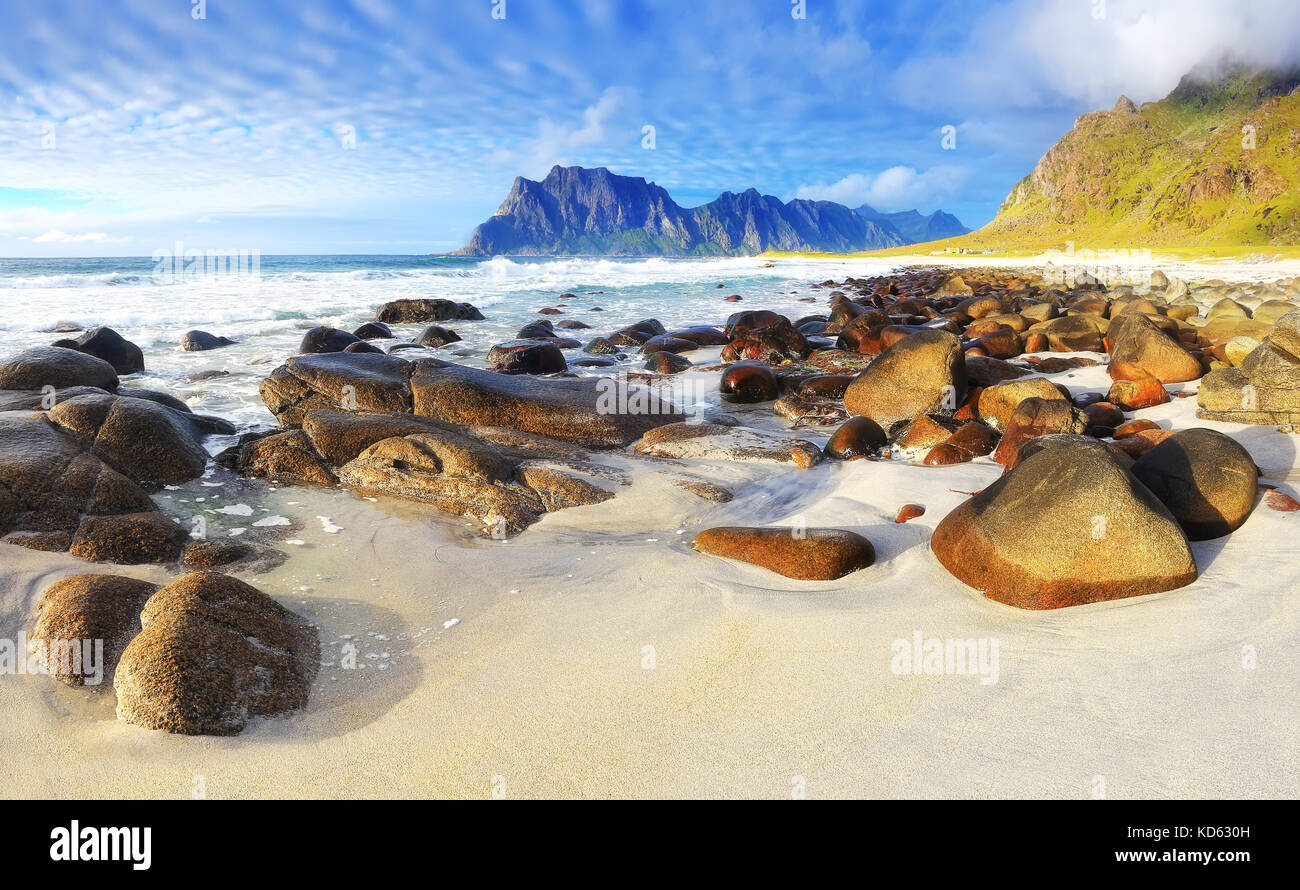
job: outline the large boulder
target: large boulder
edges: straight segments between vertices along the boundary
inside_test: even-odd
[[[829,439],[824,449],[826,456],[841,460],[849,460],[877,455],[888,443],[886,432],[875,421],[860,415],[848,419],[836,429]]]
[[[118,374],[125,375],[141,372],[145,368],[142,350],[135,344],[127,340],[111,328],[98,327],[85,332],[77,340],[61,341],[54,345],[72,349],[105,361],[113,367]]]
[[[119,386],[118,372],[106,361],[70,348],[52,347],[36,347],[22,351],[0,363],[0,390],[43,391],[47,386],[56,389],[85,386],[113,392]]]
[[[106,680],[111,682],[115,668],[128,643],[140,631],[140,612],[151,595],[158,590],[158,585],[132,578],[103,574],[79,574],[64,578],[45,590],[36,604],[36,616],[28,642],[45,655],[46,670],[57,679],[72,686],[97,686]],[[82,650],[74,653],[72,647]]]
[[[392,339],[394,336],[388,325],[380,322],[368,322],[355,329],[352,333],[354,336],[362,340],[385,339]]]
[[[876,551],[868,539],[853,532],[832,528],[789,528],[717,527],[698,533],[693,542],[695,549],[706,553],[751,563],[796,580],[834,580],[874,564]]]
[[[980,417],[1005,430],[1019,404],[1026,399],[1034,397],[1050,400],[1066,402],[1066,398],[1052,382],[1042,376],[1027,379],[1013,380],[994,384],[982,390],[978,397],[978,410]]]
[[[328,326],[316,326],[307,331],[302,340],[299,351],[302,354],[324,354],[344,352],[350,347],[363,341],[351,333]]]
[[[1008,421],[993,458],[1008,470],[1013,469],[1020,458],[1022,445],[1032,439],[1044,436],[1063,434],[1081,434],[1087,430],[1089,423],[1087,416],[1064,399],[1047,399],[1039,397],[1030,397],[1019,402]]]
[[[646,371],[666,375],[679,373],[688,369],[693,365],[692,361],[684,356],[666,351],[650,353],[643,367]],[[588,359],[587,362],[597,361],[594,359]]]
[[[603,502],[614,495],[584,478],[544,465],[524,461],[526,449],[493,443],[467,430],[445,427],[378,441],[338,470],[340,481],[354,490],[392,495],[431,504],[446,513],[477,519],[488,531],[514,534],[524,529],[546,512]]]
[[[1072,315],[1053,319],[1042,326],[1041,331],[1045,336],[1052,352],[1073,352],[1084,351],[1103,352],[1102,333],[1097,319],[1089,315]]]
[[[844,400],[846,408],[852,413],[868,417],[887,429],[899,420],[909,420],[923,414],[955,411],[964,399],[967,379],[961,340],[949,332],[927,330],[907,336],[886,350],[862,372],[846,390]]]
[[[433,418],[393,412],[343,412],[324,409],[317,409],[305,413],[301,430],[309,437],[311,446],[328,464],[341,466],[354,459],[373,444],[390,438],[402,437],[418,433],[435,433],[460,434],[463,430]]]
[[[753,359],[776,363],[784,360],[805,357],[810,350],[808,342],[785,316],[766,310],[735,313],[727,321],[724,332],[730,341],[721,356],[723,361],[734,361],[738,359]]]
[[[1053,436],[1026,447],[1026,455],[1015,468],[952,511],[935,528],[930,547],[942,565],[957,578],[992,599],[1024,609],[1051,609],[1176,589],[1195,581],[1198,572],[1186,537],[1166,506],[1126,468],[1104,444],[1080,436]]]
[[[389,438],[376,443],[339,470],[340,482],[361,493],[380,493],[429,503],[446,513],[475,518],[487,528],[501,522],[504,531],[512,534],[522,531],[546,509],[534,492],[512,481],[513,463],[483,447],[475,448],[464,440],[448,442],[444,436],[417,435]],[[449,451],[462,460],[462,472],[454,473],[444,462]]]
[[[143,629],[127,647],[118,664],[114,683],[119,719],[147,728],[191,735],[232,735],[241,732],[251,719],[279,716],[306,707],[319,663],[319,635],[316,628],[249,585],[223,574],[195,572],[158,591],[147,601],[140,616]]]
[[[139,399],[153,402],[166,408],[171,417],[197,442],[202,442],[206,437],[214,435],[233,435],[238,427],[223,418],[210,415],[201,415],[194,413],[188,405],[176,397],[164,392],[136,388],[121,387],[116,394],[124,398]],[[68,393],[66,397],[71,397],[72,393]]]
[[[482,320],[484,317],[480,311],[469,303],[459,303],[444,299],[400,299],[383,304],[378,310],[376,316],[376,322],[392,324],[421,323],[439,322],[451,320]]]
[[[352,353],[296,356],[275,370],[261,384],[260,393],[268,408],[284,427],[300,426],[304,412],[317,408],[337,408],[385,411],[410,411],[412,406],[410,379],[414,365],[398,357],[387,355]]]
[[[1111,358],[1108,370],[1113,379],[1136,379],[1148,375],[1156,378],[1163,384],[1185,382],[1199,378],[1203,372],[1202,364],[1178,342],[1163,331],[1146,315],[1135,311],[1124,313],[1112,322],[1108,331]]]
[[[525,375],[507,375],[422,359],[411,376],[415,413],[459,425],[504,427],[596,447],[623,447],[641,437],[647,430],[681,419],[680,409],[647,390],[629,386],[613,378],[537,378]]]
[[[147,493],[135,483],[107,465],[81,442],[59,430],[42,417],[0,417],[0,534],[11,532],[75,532],[84,516],[149,511],[155,508]]]
[[[568,368],[566,360],[560,348],[553,341],[521,340],[495,345],[486,358],[497,370],[506,374],[521,374],[540,375],[565,372]]]
[[[302,428],[252,440],[239,448],[231,465],[248,475],[329,485],[339,483],[361,493],[392,495],[429,504],[446,513],[478,519],[489,531],[520,532],[547,512],[605,501],[614,495],[598,484],[547,462],[581,465],[582,454],[567,443],[506,429],[457,426],[431,417],[389,412],[348,412],[314,409],[304,415]]]
[[[427,326],[416,340],[420,345],[429,348],[438,348],[455,342],[459,342],[463,339],[453,330],[435,324]]]
[[[719,384],[722,400],[734,403],[754,403],[774,400],[779,396],[781,388],[780,383],[770,367],[761,361],[745,360],[731,365],[722,373]]]
[[[50,421],[87,444],[95,454],[136,482],[159,486],[180,484],[203,475],[208,457],[207,452],[195,439],[193,429],[186,426],[173,410],[153,400],[103,394],[78,396],[57,403],[49,412]]]
[[[1234,531],[1244,523],[1253,509],[1257,493],[1258,468],[1245,448],[1227,435],[1205,428],[1194,428],[1175,433],[1146,453],[1132,467],[1132,473],[1165,504],[1191,540],[1205,540],[1220,537]]]
[[[238,448],[230,466],[247,476],[287,482],[299,482],[329,486],[337,484],[337,478],[329,463],[316,450],[307,434],[302,429],[292,429],[256,439]]]

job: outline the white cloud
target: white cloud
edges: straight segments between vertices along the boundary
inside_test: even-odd
[[[101,242],[108,239],[107,233],[99,232],[93,232],[78,234],[71,234],[58,230],[49,230],[31,240],[36,243],[69,243],[92,242]]]
[[[794,196],[800,198],[832,201],[854,207],[866,203],[878,210],[889,212],[916,208],[928,211],[939,207],[941,203],[957,194],[968,177],[964,168],[945,165],[919,171],[909,166],[897,165],[874,175],[855,173],[829,184],[821,183],[799,186]]]
[[[895,84],[902,99],[918,107],[1032,107],[1055,101],[1083,102],[1094,108],[1109,107],[1122,92],[1139,102],[1161,99],[1192,69],[1239,61],[1262,67],[1282,67],[1300,64],[1300,3],[1290,0],[1018,0],[984,17],[963,45],[911,60],[898,68]]]

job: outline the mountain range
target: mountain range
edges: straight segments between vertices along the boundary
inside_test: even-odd
[[[963,235],[970,231],[956,217],[941,210],[925,216],[915,209],[890,213],[883,213],[874,209],[870,205],[864,204],[854,209],[856,213],[868,220],[893,227],[904,239],[904,244],[923,243]]]
[[[1040,160],[1033,171],[1012,189],[992,222],[971,235],[954,240],[949,246],[991,249],[1043,248],[1072,240],[1082,246],[1141,246],[1294,245],[1300,243],[1300,71],[1263,71],[1237,67],[1215,74],[1191,73],[1164,99],[1139,106],[1122,95],[1112,110],[1088,112]]]
[[[713,201],[690,209],[679,206],[664,188],[642,178],[615,174],[604,168],[563,167],[556,165],[541,182],[518,177],[494,216],[476,228],[467,245],[455,253],[470,256],[514,255],[711,256],[752,255],[771,250],[803,252],[848,252],[889,248],[968,232],[956,218],[939,210],[927,217],[915,211],[881,214],[865,204],[856,210],[834,202],[797,199],[785,202],[751,188],[739,194],[726,191]]]

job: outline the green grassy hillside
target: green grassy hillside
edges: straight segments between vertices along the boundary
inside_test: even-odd
[[[1165,99],[1138,108],[1122,98],[1114,110],[1088,113],[1040,161],[1032,173],[1014,187],[993,221],[970,236],[934,244],[932,248],[1025,249],[1056,246],[1069,239],[1081,246],[1282,246],[1300,243],[1300,91],[1300,74],[1237,71],[1213,83],[1199,82],[1189,77]]]

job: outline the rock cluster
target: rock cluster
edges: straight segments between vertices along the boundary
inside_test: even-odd
[[[220,419],[195,415],[184,403],[164,393],[121,387],[117,371],[108,361],[79,350],[58,346],[25,350],[0,363],[0,540],[44,551],[67,551],[89,561],[127,564],[176,562],[189,541],[187,531],[157,511],[149,492],[163,486],[180,484],[201,476],[209,458],[201,442],[209,435],[234,432],[234,427]],[[97,348],[118,342],[102,333],[82,344]]]
[[[1300,424],[1300,307],[1278,318],[1262,341],[1240,360],[1240,366],[1219,368],[1205,375],[1198,392],[1199,415],[1208,419],[1256,424]]]
[[[591,471],[585,454],[566,441],[513,428],[475,424],[460,425],[418,414],[313,408],[300,417],[300,427],[246,442],[222,460],[249,476],[327,485],[340,484],[362,493],[390,495],[425,502],[446,513],[477,519],[488,533],[517,534],[544,514],[568,507],[595,504],[614,496],[601,475]]]
[[[28,643],[43,655],[47,671],[58,680],[77,687],[110,683],[116,692],[118,719],[147,728],[189,735],[236,735],[252,720],[281,716],[306,707],[320,660],[318,629],[253,587],[223,574],[196,572],[163,587],[134,579],[110,575],[72,575],[46,589],[38,602]]]

